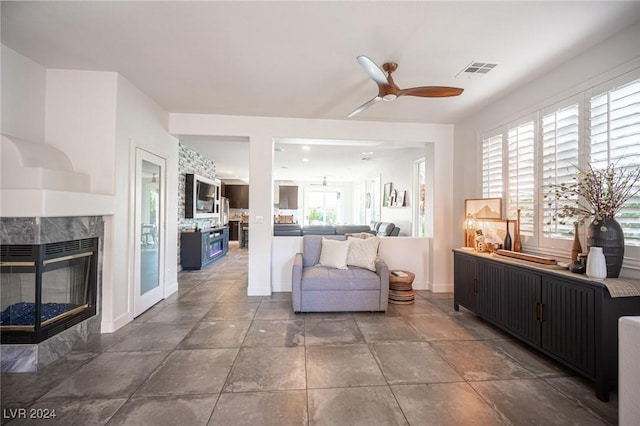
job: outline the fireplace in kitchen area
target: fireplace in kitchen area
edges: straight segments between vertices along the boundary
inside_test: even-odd
[[[31,343],[39,343],[91,317],[96,314],[98,238],[88,238],[37,245],[20,244],[16,245],[0,245],[0,335],[2,344]]]

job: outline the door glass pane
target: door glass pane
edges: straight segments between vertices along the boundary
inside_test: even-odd
[[[141,196],[141,233],[140,250],[141,256],[140,275],[140,295],[144,294],[156,288],[160,285],[159,278],[159,234],[158,230],[159,222],[160,190],[160,184],[161,180],[160,171],[160,166],[142,159],[142,169],[140,186]]]

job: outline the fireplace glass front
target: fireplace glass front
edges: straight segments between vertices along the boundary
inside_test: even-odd
[[[1,281],[0,328],[2,332],[2,343],[38,343],[95,314],[96,287],[97,279],[96,267],[97,249],[97,239],[87,239],[66,242],[37,245],[2,246]]]

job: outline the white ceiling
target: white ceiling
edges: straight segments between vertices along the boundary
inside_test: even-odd
[[[366,55],[379,64],[393,60],[400,65],[393,78],[401,88],[426,85],[445,85],[465,88],[460,97],[437,99],[403,97],[391,103],[379,103],[351,120],[441,123],[454,123],[494,101],[515,88],[539,76],[640,19],[640,1],[445,2],[369,2],[353,1],[331,2],[211,2],[148,2],[68,2],[64,1],[22,2],[1,2],[1,42],[45,67],[113,71],[119,72],[169,112],[206,113],[234,115],[345,119],[348,113],[377,94],[377,88],[356,62],[356,55]],[[474,60],[498,63],[494,70],[481,79],[459,79],[454,76]],[[227,166],[216,158],[220,172]],[[244,143],[233,141],[241,149]]]

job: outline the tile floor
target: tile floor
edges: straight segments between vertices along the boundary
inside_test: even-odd
[[[31,374],[2,374],[2,424],[40,424],[32,420],[15,419],[16,409],[25,408],[28,414],[55,410],[56,420],[40,420],[42,424],[85,425],[368,425],[570,425],[617,424],[617,398],[615,391],[609,404],[595,399],[593,386],[545,357],[525,347],[465,311],[453,311],[452,296],[419,291],[415,305],[390,305],[386,313],[293,314],[288,292],[265,297],[247,297],[247,253],[233,245],[228,256],[202,271],[181,272],[179,291],[115,333],[101,335],[40,372]]]

